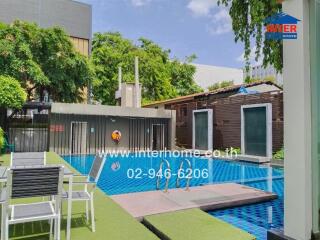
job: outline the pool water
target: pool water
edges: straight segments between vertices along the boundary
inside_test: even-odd
[[[278,195],[278,199],[271,201],[262,203],[243,206],[208,212],[211,215],[219,218],[222,220],[242,229],[256,236],[258,240],[267,240],[267,230],[274,229],[283,229],[284,199],[283,201],[284,182],[282,178],[277,180],[273,180],[272,185],[272,191]],[[246,185],[263,190],[268,190],[268,181],[263,181],[261,182],[253,182],[244,185]]]
[[[192,166],[192,177],[190,181],[190,186],[198,186],[208,184],[234,182],[264,190],[276,193],[279,197],[277,200],[256,204],[208,212],[211,215],[221,219],[242,229],[256,236],[258,240],[266,240],[267,230],[274,228],[283,228],[283,193],[284,189],[283,178],[283,170],[279,168],[274,168],[247,163],[240,162],[217,160],[187,156]],[[156,190],[156,186],[157,176],[155,175],[159,168],[161,161],[164,157],[138,156],[130,155],[128,156],[113,156],[108,157],[99,179],[98,186],[104,192],[109,195]],[[88,155],[74,156],[64,156],[62,157],[82,174],[87,174],[90,170],[94,157],[93,155]],[[165,157],[170,164],[171,172],[172,177],[169,182],[169,188],[176,188],[176,181],[180,164],[187,157]],[[165,187],[165,178],[163,174],[160,183],[161,190]],[[181,187],[186,186],[186,179],[181,179]],[[185,161],[184,170],[187,170],[188,166]],[[166,169],[164,163],[163,171]]]

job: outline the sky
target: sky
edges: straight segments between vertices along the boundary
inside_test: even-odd
[[[78,0],[78,1],[91,4],[93,9],[93,32],[97,32],[118,31],[125,37],[137,42],[140,37],[151,39],[162,47],[171,50],[172,57],[177,57],[181,60],[184,60],[186,56],[193,54],[197,56],[195,63],[219,66],[241,68],[244,66],[243,59],[243,43],[234,43],[234,36],[231,25],[231,20],[227,9],[217,5],[217,0]]]

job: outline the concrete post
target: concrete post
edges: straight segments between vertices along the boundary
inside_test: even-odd
[[[138,57],[135,57],[135,90],[134,97],[135,95],[134,102],[134,107],[139,108],[141,107],[140,90],[139,87],[140,89],[139,82],[139,62]]]
[[[309,1],[305,0],[289,0],[283,2],[283,12],[293,16],[301,20],[298,25],[298,40],[284,40],[284,67],[283,71],[284,83],[284,125],[285,173],[285,212],[284,227],[285,235],[295,239],[303,240],[307,240],[311,239],[312,221],[311,172],[311,105],[310,74],[309,31]]]
[[[122,81],[122,69],[120,66],[118,69],[118,91],[122,92],[121,91]]]
[[[171,150],[175,150],[176,146],[176,110],[171,110],[171,118],[169,122],[169,139],[170,143],[169,143],[170,145],[169,146]]]

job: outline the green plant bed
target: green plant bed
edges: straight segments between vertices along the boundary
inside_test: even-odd
[[[254,236],[225,222],[213,217],[206,213],[198,209],[189,209],[191,210],[186,210],[169,213],[159,214],[145,217],[144,224],[150,229],[157,233],[160,238],[166,240],[194,240],[198,239],[205,240],[253,240],[256,238]]]
[[[284,148],[282,147],[281,149],[274,153],[273,158],[273,159],[278,160],[284,160]]]

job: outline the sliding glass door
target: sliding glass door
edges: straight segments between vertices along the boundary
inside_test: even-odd
[[[212,138],[213,134],[213,128],[212,109],[206,109],[202,110],[197,110],[193,111],[193,149],[202,150],[212,150],[213,146],[213,142]]]
[[[270,103],[264,104],[243,105],[241,108],[241,144],[242,154],[256,156],[267,157],[271,157],[272,155],[272,106]]]
[[[242,111],[244,111],[244,128],[245,154],[248,155],[267,156],[267,134],[266,111],[266,107],[255,107],[253,108],[246,108]]]

